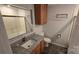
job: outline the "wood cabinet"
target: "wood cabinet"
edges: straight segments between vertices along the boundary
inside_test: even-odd
[[[44,41],[41,41],[40,44],[40,53],[44,52]]]
[[[40,41],[40,42],[32,51],[33,54],[39,54],[43,52],[44,50],[44,41]]]
[[[35,15],[35,24],[40,25],[48,23],[47,22],[47,13],[48,5],[46,4],[36,4],[34,5]]]

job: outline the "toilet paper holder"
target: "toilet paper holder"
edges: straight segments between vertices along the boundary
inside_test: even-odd
[[[57,38],[61,38],[61,34],[59,32],[57,35]]]

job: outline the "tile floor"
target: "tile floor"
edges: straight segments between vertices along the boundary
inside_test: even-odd
[[[44,50],[43,54],[67,54],[67,48],[58,46],[53,44],[49,44],[49,47],[45,47],[45,52]]]

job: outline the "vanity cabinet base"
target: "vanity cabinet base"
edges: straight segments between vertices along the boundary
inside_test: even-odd
[[[40,42],[32,51],[33,54],[41,54],[44,50],[44,41],[43,40],[41,41]]]

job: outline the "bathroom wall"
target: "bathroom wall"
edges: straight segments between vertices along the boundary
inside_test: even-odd
[[[48,22],[45,26],[44,24],[44,32],[46,36],[53,38],[55,35],[60,34],[61,34],[61,38],[53,39],[51,40],[57,40],[54,42],[63,46],[67,46],[67,45],[69,41],[70,32],[71,32],[72,23],[70,24],[68,23],[72,21],[70,20],[72,20],[74,15],[75,5],[67,5],[63,4],[65,5],[48,5]],[[68,14],[68,18],[56,18],[56,14]]]
[[[79,52],[79,12],[78,15],[76,19],[75,24],[71,33],[70,41],[69,44],[68,53],[73,54],[78,54]]]
[[[6,31],[5,31],[5,27],[4,27],[3,21],[0,15],[0,54],[9,54],[12,53],[11,48],[10,48],[9,41],[8,41],[8,37],[7,38]],[[1,14],[0,14],[1,15]],[[5,43],[5,44],[4,44]]]
[[[78,15],[77,16],[75,20],[73,28],[71,34],[69,44],[68,53],[71,54],[79,54],[79,5],[76,5],[75,11],[74,15]]]

